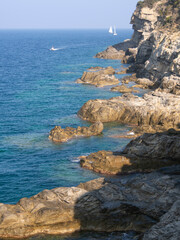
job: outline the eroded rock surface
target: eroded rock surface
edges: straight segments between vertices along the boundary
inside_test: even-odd
[[[80,157],[80,163],[82,167],[96,172],[110,174],[115,174],[124,173],[152,171],[160,168],[161,167],[168,166],[180,163],[180,131],[176,131],[171,129],[166,132],[153,134],[145,134],[131,141],[122,152],[102,151],[96,152],[98,153],[93,153],[88,156],[84,156]]]
[[[63,129],[59,126],[57,126],[53,129],[50,132],[49,139],[56,142],[65,142],[73,138],[80,137],[88,137],[98,135],[102,133],[103,129],[103,124],[100,122],[96,122],[96,123],[92,125],[89,127],[79,127],[77,128],[67,127],[64,129]]]
[[[77,187],[65,188],[65,187],[49,190],[45,190],[38,194],[30,198],[22,198],[16,205],[0,204],[0,238],[14,237],[25,237],[37,234],[61,234],[70,233],[78,230],[112,231],[123,231],[134,230],[143,233],[150,228],[149,232],[154,232],[153,226],[160,218],[160,229],[166,227],[166,220],[171,221],[164,215],[176,210],[178,205],[172,205],[180,199],[180,193],[178,183],[180,177],[177,173],[177,168],[169,170],[147,174],[139,174],[126,176],[116,179],[100,179],[81,184]],[[163,234],[164,240],[170,232],[167,227]],[[177,221],[179,220],[178,213],[176,213]]]
[[[139,91],[137,90],[136,90],[132,87],[128,87],[123,84],[121,85],[116,86],[112,88],[111,87],[111,91],[123,93],[132,93],[132,92],[136,93]]]
[[[170,75],[172,76],[164,77],[162,80],[158,90],[161,91],[168,92],[166,93],[171,93],[175,94],[180,95],[180,78],[176,76]]]
[[[97,54],[96,55],[95,57],[105,59],[123,59],[125,52],[122,50],[120,50],[120,51],[115,48],[116,47],[111,46],[109,47],[104,51]]]
[[[180,96],[173,95],[173,94],[157,92],[150,92],[146,94],[141,98],[130,94],[125,94],[121,97],[115,97],[108,100],[90,100],[84,104],[82,108],[79,110],[78,114],[82,119],[87,120],[93,122],[97,121],[106,122],[115,122],[115,121],[126,124],[135,124],[141,126],[160,126],[165,129],[174,128],[178,129],[180,125]]]
[[[139,1],[131,19],[131,23],[133,26],[134,32],[132,38],[122,43],[117,44],[98,54],[95,56],[102,58],[111,58],[111,51],[114,58],[114,51],[118,56],[118,51],[121,56],[124,50],[124,58],[120,57],[125,63],[129,63],[133,65],[128,70],[128,72],[136,72],[138,78],[146,78],[150,80],[154,83],[154,89],[158,88],[159,90],[176,94],[180,94],[180,27],[180,14],[179,10],[180,6],[180,1],[161,0],[155,1],[143,0],[145,1]]]
[[[156,240],[154,239],[163,240],[178,240],[180,235],[180,200],[177,200],[166,214],[165,214],[160,218],[160,222],[155,225],[144,235],[143,240]]]
[[[79,83],[95,85],[97,87],[101,87],[110,85],[114,85],[119,83],[119,80],[114,76],[115,72],[115,70],[111,67],[104,68],[98,67],[94,67],[96,68],[91,68],[87,70],[89,71],[84,72],[82,77],[75,82]]]

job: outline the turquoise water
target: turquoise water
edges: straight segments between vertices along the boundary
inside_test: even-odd
[[[76,84],[75,80],[80,77],[85,70],[92,66],[112,66],[121,70],[121,63],[117,60],[105,60],[93,58],[96,53],[103,50],[108,46],[119,42],[131,37],[132,30],[119,30],[116,37],[110,35],[104,30],[63,30],[11,31],[0,31],[0,137],[0,202],[7,203],[16,203],[21,197],[29,197],[45,189],[50,189],[62,186],[75,186],[81,183],[101,176],[95,173],[80,168],[77,157],[83,155],[100,150],[120,150],[130,141],[125,139],[112,138],[111,135],[124,132],[128,127],[117,124],[105,124],[104,132],[102,136],[79,139],[75,139],[63,144],[55,144],[48,140],[48,135],[50,131],[55,125],[77,127],[78,125],[83,126],[88,126],[88,123],[79,119],[76,114],[79,109],[87,100],[92,99],[101,98],[105,99],[120,95],[117,93],[109,91],[110,87],[98,88],[91,86]],[[57,51],[49,51],[52,45],[57,48],[61,48]]]

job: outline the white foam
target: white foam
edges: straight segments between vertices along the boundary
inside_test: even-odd
[[[80,162],[80,159],[78,158],[74,159],[70,161],[76,163]]]

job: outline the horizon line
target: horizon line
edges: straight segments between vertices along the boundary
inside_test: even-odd
[[[109,29],[109,27],[106,28],[106,27],[102,28],[0,28],[0,30],[102,30]],[[131,28],[115,28],[117,29],[132,30],[134,29]]]

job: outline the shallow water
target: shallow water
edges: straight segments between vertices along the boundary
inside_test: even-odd
[[[99,98],[107,99],[121,94],[109,91],[110,87],[100,88],[86,85],[76,84],[75,80],[80,77],[85,70],[92,66],[112,66],[121,70],[121,63],[117,60],[105,60],[93,58],[96,53],[103,50],[108,46],[119,42],[131,37],[132,30],[119,30],[119,35],[115,37],[109,34],[104,30],[57,30],[15,31],[0,31],[0,137],[0,202],[7,203],[16,203],[21,197],[29,197],[45,189],[50,189],[62,186],[75,186],[83,182],[99,177],[100,175],[80,168],[77,157],[83,155],[100,150],[121,150],[129,141],[129,139],[124,139],[112,138],[111,135],[126,131],[128,128],[119,124],[105,124],[105,129],[101,136],[79,139],[75,139],[63,144],[55,144],[48,140],[48,135],[51,129],[56,125],[76,127],[79,126],[88,126],[88,123],[79,119],[76,114],[79,109],[87,100]],[[57,51],[48,51],[53,46],[60,49]],[[74,239],[84,239],[79,237]],[[85,239],[95,239],[93,237]]]

